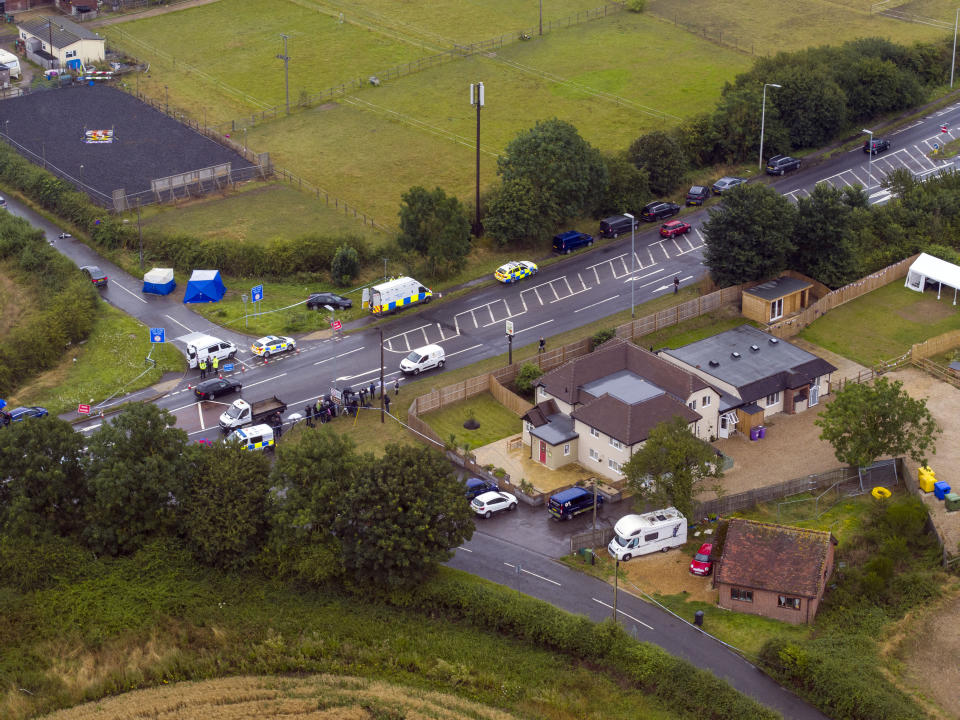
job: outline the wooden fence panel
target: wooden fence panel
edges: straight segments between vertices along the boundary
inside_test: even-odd
[[[505,387],[491,375],[487,375],[489,391],[498,402],[520,417],[533,407],[531,403],[509,390]]]
[[[917,360],[924,358],[928,358],[954,348],[960,345],[960,330],[954,330],[932,338],[912,346],[911,353],[912,359]]]

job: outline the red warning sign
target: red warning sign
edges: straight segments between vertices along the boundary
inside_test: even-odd
[[[78,414],[89,414],[91,410],[90,404],[80,404],[78,407]]]
[[[342,324],[340,320],[335,320],[331,322],[331,327],[334,331],[338,331],[342,329]]]

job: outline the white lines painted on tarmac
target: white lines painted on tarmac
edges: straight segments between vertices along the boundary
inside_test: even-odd
[[[124,287],[118,283],[114,280],[111,284],[127,293],[139,301],[145,304],[149,304],[148,302],[138,295],[130,290]]]
[[[470,347],[451,353],[447,354],[446,357],[452,357],[457,355],[463,353],[479,348],[483,346],[482,344],[477,344]]]
[[[333,360],[338,359],[357,352],[361,351],[365,349],[364,347],[362,347],[334,356],[332,356],[323,360],[315,362],[314,365],[319,365],[327,362]]]
[[[192,333],[193,331],[188,327],[171,316],[167,314],[165,314],[165,318],[166,317],[175,323],[189,332]]]
[[[580,308],[574,311],[574,313],[578,313],[592,308],[619,297],[619,294],[612,296],[594,303],[590,305]]]
[[[653,630],[654,628],[646,623],[618,609],[617,612],[627,618],[645,627],[650,630]],[[596,598],[592,598],[594,602],[596,602],[607,608],[613,610],[612,606]]]
[[[535,325],[520,329],[515,331],[515,334],[519,334],[523,332],[535,329],[553,322],[555,319],[551,319],[544,322]]]
[[[519,566],[519,572],[521,572],[530,575],[539,579],[553,584],[559,587],[562,587],[561,583],[558,582],[527,570]],[[510,563],[504,562],[504,565],[516,569],[518,566]]]

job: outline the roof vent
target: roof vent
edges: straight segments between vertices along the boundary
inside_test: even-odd
[[[741,356],[742,355],[738,352],[735,351],[731,353],[731,357],[732,357],[735,359],[739,359]]]
[[[750,347],[753,352],[758,352],[760,348],[759,347],[758,345],[754,344],[753,343]]]
[[[771,337],[769,341],[771,343],[769,344],[774,344],[774,345],[779,343],[779,339],[774,337]]]
[[[712,367],[717,367],[720,365],[719,361],[715,360],[710,360],[708,364]]]

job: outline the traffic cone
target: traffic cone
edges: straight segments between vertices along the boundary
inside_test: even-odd
[[[246,371],[246,366],[243,364],[241,364],[241,373],[245,373]]]
[[[269,358],[266,356],[264,356],[263,361],[265,365],[268,364],[269,364]]]
[[[218,376],[218,379],[223,379],[223,376],[221,372]]]

